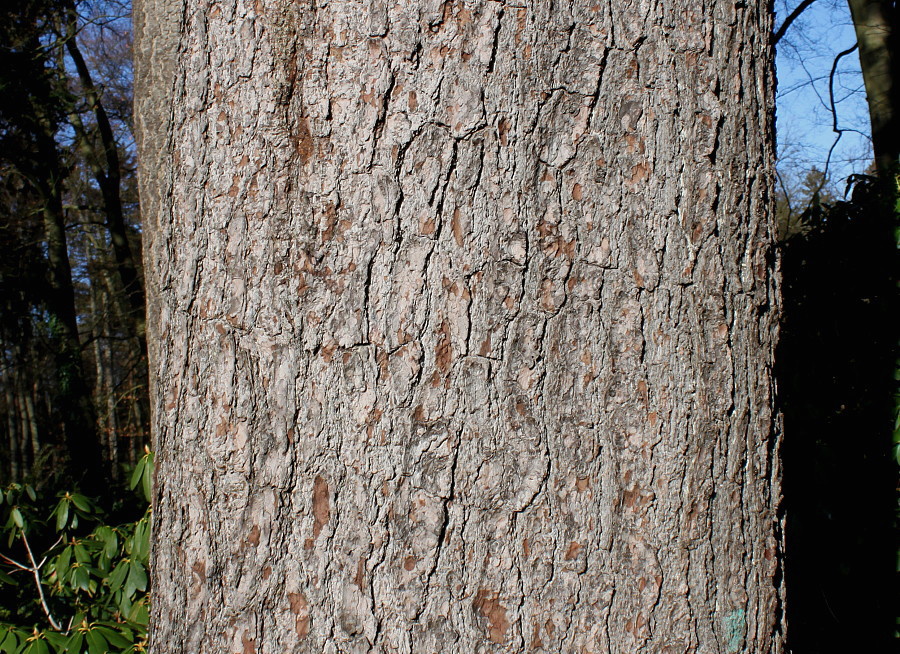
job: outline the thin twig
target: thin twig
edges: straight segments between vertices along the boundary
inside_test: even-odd
[[[39,566],[35,560],[26,536],[25,532],[20,528],[21,537],[32,565],[29,569],[32,573],[34,577],[42,607],[47,618],[53,629],[59,632],[63,631],[61,627],[56,621],[53,616],[46,601],[40,577],[40,568],[46,560],[46,557]]]
[[[10,564],[22,570],[26,571],[30,571],[30,568],[25,566],[17,561],[6,556],[7,555],[0,554],[0,558],[4,559],[6,561]]]
[[[848,130],[840,128],[838,124],[838,117],[834,93],[834,82],[838,64],[843,57],[847,56],[856,51],[858,47],[858,43],[841,52],[835,57],[829,77],[829,94],[830,108],[832,115],[832,127],[833,131],[837,136],[829,149],[824,168],[822,181],[819,186],[816,192],[820,192],[826,183],[828,171],[833,153],[844,132]]]

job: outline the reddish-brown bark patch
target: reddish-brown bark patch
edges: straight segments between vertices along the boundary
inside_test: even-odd
[[[448,322],[446,320],[442,322],[438,332],[440,339],[435,351],[435,364],[442,374],[446,374],[449,370],[452,363],[452,348],[450,338],[450,330]]]
[[[582,548],[582,546],[579,542],[572,541],[569,546],[564,557],[566,561],[576,559]]]
[[[489,622],[488,635],[490,641],[496,643],[503,643],[506,639],[506,633],[509,627],[509,623],[506,614],[506,609],[500,603],[498,594],[488,589],[480,589],[477,594],[472,607]]]
[[[629,186],[633,187],[639,184],[649,177],[650,169],[648,163],[641,163],[632,167],[630,179],[626,182]]]
[[[296,148],[302,164],[306,164],[312,157],[314,149],[313,139],[309,127],[307,117],[303,116],[299,120],[296,138]]]
[[[198,577],[201,583],[206,582],[205,562],[201,561],[195,561],[192,565],[191,569]]]
[[[353,582],[359,589],[361,591],[365,591],[365,558],[361,557],[358,562],[356,574],[354,577]]]
[[[288,598],[291,612],[297,616],[295,622],[295,630],[299,638],[303,639],[309,633],[310,627],[309,605],[305,595],[300,591],[295,593],[288,593]]]
[[[330,505],[329,488],[327,483],[321,476],[317,475],[314,481],[313,496],[313,512],[314,520],[313,531],[314,539],[318,537],[322,529],[330,519]]]
[[[534,625],[534,631],[532,640],[530,644],[530,649],[534,650],[543,648],[543,643],[540,638],[540,625],[536,623]]]
[[[451,231],[458,246],[462,247],[464,242],[459,208],[455,208],[451,220]]]
[[[256,654],[257,650],[256,651],[255,639],[249,638],[249,632],[245,631],[241,638],[242,640],[243,654]]]
[[[509,130],[510,126],[509,122],[506,118],[502,118],[498,124],[498,131],[500,143],[504,146],[508,145],[508,139],[507,134]]]

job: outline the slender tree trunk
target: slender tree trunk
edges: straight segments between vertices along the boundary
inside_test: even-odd
[[[21,386],[21,381],[17,379],[15,388],[14,405],[18,431],[21,436],[23,447],[27,448],[31,453],[31,461],[37,460],[39,450],[39,442],[37,448],[35,443],[31,438],[31,434],[28,425],[27,416],[22,397]]]
[[[129,379],[132,396],[137,396],[130,402],[130,410],[132,425],[128,432],[129,443],[128,448],[128,462],[134,465],[143,454],[143,448],[149,444],[150,434],[148,430],[149,422],[147,411],[142,400],[146,395],[144,388],[146,381],[143,377],[138,381],[132,373]]]
[[[30,440],[35,456],[40,452],[41,444],[39,429],[34,403],[34,383],[30,380],[26,380],[27,383],[23,383],[22,394],[24,411]]]
[[[537,3],[527,8],[492,1],[407,3],[228,1],[208,6],[174,0],[142,0],[135,5],[137,122],[150,301],[151,371],[157,470],[154,516],[152,648],[156,652],[631,652],[774,653],[783,651],[779,442],[771,371],[779,305],[774,257],[771,15],[765,2]]]
[[[8,446],[10,455],[8,468],[9,478],[10,481],[16,482],[21,480],[21,474],[25,464],[23,455],[24,445],[23,439],[20,438],[15,420],[16,412],[12,388],[12,380],[8,375],[4,375],[4,387],[5,405],[8,439]]]
[[[866,92],[871,122],[872,137],[876,166],[881,174],[887,174],[896,168],[900,154],[900,14],[893,0],[848,0],[849,5],[858,41],[860,61]]]
[[[102,328],[99,321],[102,316],[97,299],[97,289],[95,283],[91,283],[89,289],[89,297],[90,315],[94,321],[91,327],[91,347],[94,363],[94,402],[98,415],[99,433],[101,449],[105,452],[107,448],[107,437],[108,431],[105,424],[106,419],[102,411],[107,390],[105,384],[104,362],[101,351],[100,342],[102,335]],[[86,257],[91,255],[86,252]]]
[[[80,145],[100,189],[103,200],[105,217],[117,271],[124,291],[130,328],[138,343],[142,357],[146,354],[145,315],[145,302],[143,286],[138,274],[138,266],[130,245],[121,199],[121,178],[118,148],[110,121],[77,42],[77,15],[74,3],[69,3],[66,40],[66,48],[74,64],[83,93],[96,121],[96,135],[89,134],[78,113],[72,113],[71,122],[78,135]],[[99,140],[99,148],[94,142]]]
[[[118,478],[118,431],[114,382],[112,376],[112,359],[105,325],[106,321],[100,322],[100,318],[108,313],[110,306],[109,297],[97,297],[101,294],[95,279],[89,288],[91,314],[96,321],[93,327],[92,344],[95,372],[95,404],[100,415],[101,442],[110,477],[114,480]]]
[[[117,393],[113,375],[113,364],[111,348],[107,341],[102,350],[104,359],[106,395],[105,399],[106,403],[108,438],[108,456],[111,463],[111,478],[116,481],[119,477],[119,467],[122,462],[120,458],[119,436],[118,403]]]
[[[42,122],[43,131],[36,135],[44,164],[36,185],[42,196],[43,222],[47,250],[48,278],[46,301],[54,341],[53,348],[58,378],[58,401],[63,429],[59,437],[70,463],[70,471],[75,479],[83,479],[84,486],[89,492],[96,489],[102,478],[101,451],[98,442],[97,426],[89,387],[84,373],[78,328],[74,286],[68,248],[62,199],[62,173],[54,130],[47,119]]]
[[[121,428],[117,411],[109,416],[114,423],[115,437],[116,456],[119,457],[120,437],[129,438],[132,444],[127,456],[119,463],[136,463],[135,454],[142,453],[147,440],[147,420],[143,417],[147,414],[146,373],[146,353],[143,349],[144,343],[136,339],[125,360],[119,359],[113,365],[113,351],[108,341],[102,349],[108,377],[109,391],[107,398],[108,408],[114,405],[118,411],[120,402],[127,402],[131,408],[127,412],[132,418],[132,428],[127,436]],[[101,273],[103,283],[104,313],[113,315],[118,324],[128,324],[128,311],[113,277],[104,267]],[[103,257],[103,241],[98,234],[92,241],[96,255]],[[124,393],[117,392],[118,386],[115,381],[116,369],[123,378],[120,385],[128,390]],[[129,429],[126,419],[125,430]]]

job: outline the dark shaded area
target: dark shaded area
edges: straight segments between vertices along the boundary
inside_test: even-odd
[[[24,0],[0,5],[0,247],[5,256],[0,261],[0,484],[29,481],[38,486],[54,483],[102,498],[104,507],[110,508],[109,481],[118,482],[125,468],[136,462],[149,436],[143,282],[140,261],[140,217],[137,203],[130,112],[130,27],[115,0]]]
[[[34,263],[39,273],[16,278],[17,269],[0,268],[1,311],[0,316],[0,337],[4,346],[4,367],[23,369],[30,358],[35,360],[33,342],[19,336],[31,336],[34,331],[44,331],[43,348],[50,356],[60,381],[55,390],[52,432],[59,450],[67,453],[67,464],[73,476],[82,469],[95,478],[102,473],[100,451],[94,429],[96,421],[81,357],[75,295],[63,204],[64,157],[56,139],[70,100],[64,79],[57,75],[50,61],[50,52],[40,42],[48,30],[46,3],[41,0],[30,0],[14,11],[5,8],[0,15],[0,167],[5,192],[0,198],[0,233],[13,254],[25,250],[41,255]],[[37,421],[38,404],[32,396],[30,408],[23,411],[29,424]],[[45,330],[33,329],[31,315],[42,314]],[[44,239],[41,247],[34,249],[34,236]],[[20,387],[30,385],[25,379],[16,380]]]
[[[882,184],[875,177],[853,176],[852,200],[828,205],[813,203],[804,218],[808,230],[792,238],[783,246],[784,318],[776,370],[781,408],[784,415],[784,500],[787,517],[785,566],[789,649],[798,654],[896,651],[895,619],[898,614],[896,490],[897,468],[892,452],[896,349],[896,229],[895,193],[892,184]]]

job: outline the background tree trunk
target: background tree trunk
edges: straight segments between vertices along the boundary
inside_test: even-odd
[[[152,639],[155,652],[781,652],[783,638],[778,424],[773,412],[772,362],[779,304],[774,260],[771,22],[768,2],[564,3],[527,9],[496,2],[331,2],[325,6],[264,0],[206,4],[143,0],[135,7],[137,116],[150,304],[151,382],[156,454]]]
[[[77,42],[78,19],[75,3],[70,0],[66,6],[66,48],[75,66],[82,91],[96,119],[96,135],[89,134],[79,114],[73,110],[70,121],[76,133],[78,141],[102,195],[107,228],[118,275],[122,285],[124,296],[122,303],[128,307],[127,320],[133,336],[137,339],[141,357],[146,355],[145,324],[145,300],[143,287],[128,238],[128,232],[121,200],[121,168],[114,131],[96,88],[89,69]]]
[[[25,467],[25,456],[22,451],[26,449],[25,439],[19,433],[15,418],[15,402],[11,385],[13,381],[11,376],[6,375],[3,386],[5,403],[4,409],[6,416],[8,441],[9,471],[10,479],[17,479]]]
[[[900,82],[898,82],[900,50],[900,12],[892,0],[848,0],[859,45],[859,55],[870,115],[872,138],[876,168],[882,175],[887,176],[896,168],[900,154]]]

